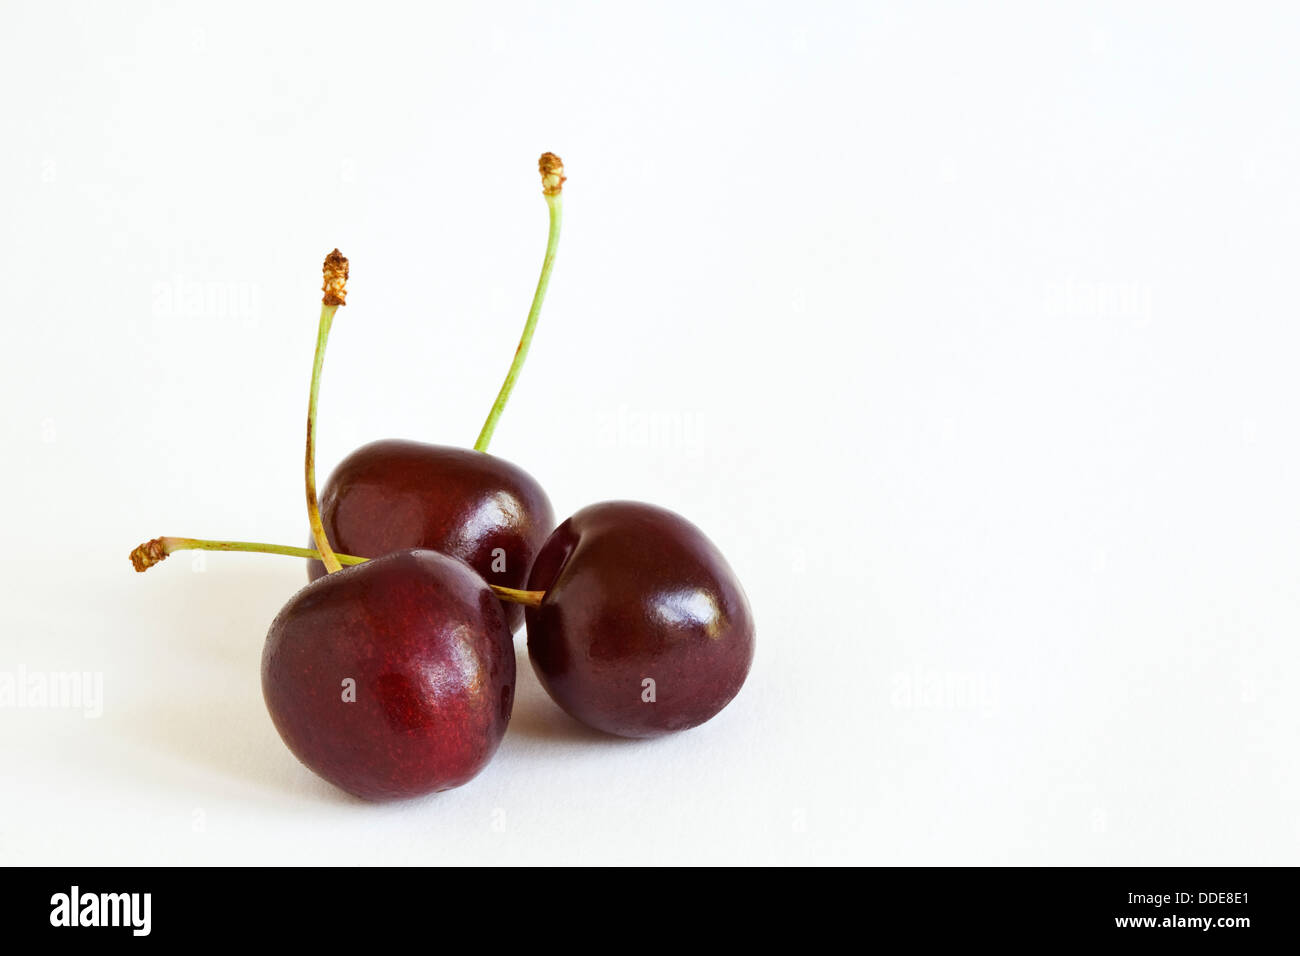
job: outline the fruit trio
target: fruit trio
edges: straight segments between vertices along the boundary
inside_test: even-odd
[[[262,657],[262,691],[273,722],[288,748],[315,773],[353,795],[374,800],[411,797],[463,785],[487,765],[507,731],[517,676],[512,632],[526,622],[529,659],[543,687],[560,707],[590,728],[627,737],[653,737],[693,727],[714,717],[740,691],[754,653],[754,620],[743,590],[723,556],[699,529],[673,512],[645,503],[613,500],[585,507],[558,525],[542,486],[522,469],[486,451],[526,357],[552,272],[560,233],[564,169],[558,157],[546,152],[538,163],[550,218],[546,255],[518,350],[473,449],[391,439],[369,443],[342,460],[317,498],[315,478],[316,408],[324,356],[333,318],[345,301],[349,262],[336,250],[327,257],[309,402],[305,462],[306,503],[313,548],[161,536],[130,553],[135,570],[144,571],[178,549],[252,551],[308,558],[309,583],[288,601],[270,626]]]

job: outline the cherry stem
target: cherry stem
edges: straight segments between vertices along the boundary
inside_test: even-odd
[[[507,375],[474,446],[477,451],[486,452],[527,356],[547,291],[559,243],[562,217],[562,187],[565,180],[563,165],[559,158],[551,153],[544,153],[538,162],[542,178],[544,195],[549,209],[549,229],[545,258],[522,335]]]
[[[335,249],[325,260],[323,268],[324,280],[323,295],[313,366],[307,419],[305,461],[305,490],[308,516],[312,534],[327,572],[331,573],[340,570],[342,566],[330,545],[321,519],[316,488],[315,465],[316,425],[319,387],[326,347],[333,319],[338,307],[345,304],[346,293],[345,286],[348,273],[348,261]]]
[[[153,539],[140,545],[131,552],[130,558],[136,571],[143,572],[159,563],[174,552],[192,550],[259,553],[273,554],[307,559],[324,560],[323,552],[313,549],[267,543],[198,539],[166,536]],[[489,584],[493,592],[502,600],[530,607],[539,607],[546,592],[515,589]],[[354,566],[367,562],[369,558],[330,552],[340,565]]]

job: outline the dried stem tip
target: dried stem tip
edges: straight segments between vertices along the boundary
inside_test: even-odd
[[[341,306],[346,304],[346,283],[349,272],[348,260],[336,248],[326,257],[323,267],[324,282],[322,303],[327,306]]]
[[[552,153],[547,152],[541,155],[539,162],[539,170],[541,174],[544,195],[551,196],[560,194],[565,180],[563,163],[559,157]]]
[[[143,572],[168,557],[169,553],[165,545],[164,538],[155,538],[136,547],[129,556],[134,568],[138,572]]]

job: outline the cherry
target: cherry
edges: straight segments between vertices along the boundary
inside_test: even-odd
[[[329,538],[339,550],[372,557],[403,548],[424,547],[463,559],[488,581],[505,587],[524,588],[530,565],[556,523],[552,507],[540,485],[522,469],[502,459],[475,450],[399,440],[381,440],[354,451],[337,466],[326,485],[321,499],[322,521]],[[523,614],[517,605],[505,604],[508,625],[513,631],[523,623]],[[312,581],[326,573],[322,562],[312,560],[308,567]]]
[[[461,558],[492,584],[522,589],[534,558],[556,523],[553,509],[541,485],[519,466],[487,454],[487,448],[526,358],[549,283],[558,246],[562,216],[563,164],[557,156],[546,152],[538,162],[549,213],[548,242],[540,277],[515,357],[473,450],[398,440],[375,441],[356,450],[340,463],[328,480],[321,496],[322,522],[327,535],[340,550],[373,557],[404,548],[425,547]],[[516,605],[504,604],[512,631],[523,622],[522,612]],[[326,572],[322,563],[310,562],[307,573],[314,580]]]
[[[371,560],[337,553],[335,557],[348,568],[308,584],[289,600],[271,625],[262,656],[262,690],[274,725],[291,752],[318,775],[356,796],[373,800],[415,796],[464,784],[483,768],[498,747],[511,716],[516,670],[513,641],[497,599],[536,605],[542,595],[489,586],[462,561],[430,550],[410,549]],[[320,551],[259,543],[160,537],[140,545],[130,555],[136,571],[144,571],[180,550],[262,552],[320,559]]]
[[[735,697],[747,677],[754,651],[754,624],[747,598],[723,556],[699,529],[672,511],[643,503],[614,501],[587,506],[561,524],[542,547],[529,576],[529,589],[546,591],[539,604],[526,610],[529,655],[538,678],[551,697],[571,716],[596,729],[627,737],[651,737],[693,727],[711,719]]]
[[[262,685],[267,708],[285,744],[310,770],[354,795],[373,800],[416,796],[465,784],[485,766],[502,740],[511,714],[516,666],[512,638],[494,591],[462,561],[428,550],[405,550],[328,575],[305,586],[284,606],[270,627],[262,658]]]

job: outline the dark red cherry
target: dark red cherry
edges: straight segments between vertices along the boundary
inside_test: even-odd
[[[327,481],[321,499],[322,520],[331,544],[338,553],[372,557],[407,548],[427,548],[464,560],[491,584],[522,589],[535,556],[554,527],[554,513],[544,490],[529,474],[506,460],[475,450],[399,440],[381,440],[360,447],[341,462]],[[503,604],[512,632],[523,622],[523,615],[519,605]],[[312,560],[307,571],[313,580],[325,573],[322,563]]]
[[[270,627],[262,658],[262,685],[270,716],[287,746],[309,769],[346,791],[369,800],[409,797],[460,786],[476,775],[490,760],[505,732],[512,709],[516,665],[512,639],[499,602],[482,578],[459,560],[430,550],[405,550],[338,571],[308,584],[287,602]]]
[[[529,578],[528,589],[546,591],[539,608],[527,608],[528,648],[533,667],[549,695],[574,718],[596,729],[627,737],[651,737],[696,726],[717,714],[739,691],[749,671],[754,651],[754,623],[746,595],[725,559],[699,529],[675,513],[648,504],[618,501],[587,506],[560,525],[541,548]]]

